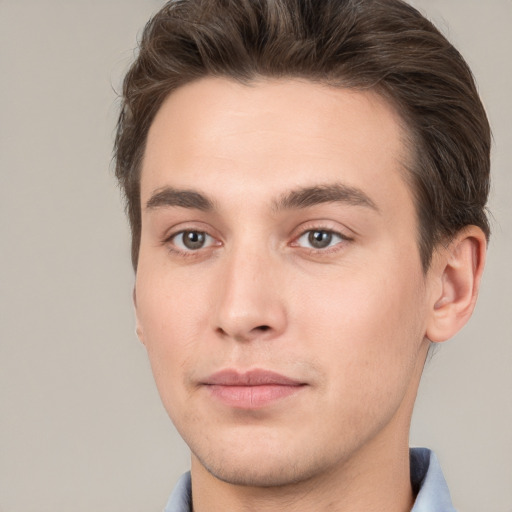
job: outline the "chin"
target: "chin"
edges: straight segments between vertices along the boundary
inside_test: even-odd
[[[317,465],[308,460],[304,456],[298,457],[300,462],[288,460],[277,454],[271,456],[258,457],[245,459],[241,457],[230,456],[224,453],[221,457],[209,460],[205,460],[195,456],[204,468],[217,479],[232,485],[255,487],[280,487],[292,485],[308,480],[318,473]]]
[[[219,436],[216,443],[209,445],[196,438],[197,443],[187,442],[196,461],[212,475],[219,480],[234,485],[253,487],[284,487],[307,481],[330,470],[340,462],[333,450],[322,450],[322,446],[317,446],[311,438],[308,443],[296,432],[284,432],[258,431],[247,429],[244,434],[231,432],[229,437]]]

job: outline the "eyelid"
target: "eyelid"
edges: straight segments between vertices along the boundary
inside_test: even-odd
[[[337,222],[324,219],[314,219],[302,223],[293,230],[292,237],[294,240],[308,232],[313,231],[324,231],[338,235],[344,239],[351,240],[356,236],[355,231]]]

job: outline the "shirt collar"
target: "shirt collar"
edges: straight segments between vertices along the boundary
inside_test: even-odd
[[[456,509],[453,507],[448,487],[445,480],[438,460],[435,453],[425,448],[412,448],[410,452],[411,482],[413,490],[417,491],[417,496],[411,512],[456,512]]]

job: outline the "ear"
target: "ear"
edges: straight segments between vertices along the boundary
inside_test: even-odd
[[[138,315],[137,304],[136,292],[136,288],[134,285],[132,296],[135,311],[136,325],[136,333],[141,343],[145,344],[143,332],[142,327],[141,327]]]
[[[430,312],[426,335],[429,340],[435,342],[443,342],[454,336],[468,321],[475,307],[481,278],[484,269],[486,250],[486,236],[480,228],[475,226],[468,226],[457,234],[448,247],[442,247],[434,253],[430,278],[433,282]]]

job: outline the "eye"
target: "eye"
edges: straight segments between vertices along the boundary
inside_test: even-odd
[[[172,236],[170,240],[173,245],[178,249],[184,252],[195,251],[208,247],[214,244],[214,238],[202,231],[187,230],[186,231],[182,231]]]
[[[345,240],[343,236],[335,232],[327,230],[308,230],[297,239],[297,245],[318,250],[329,248]]]

